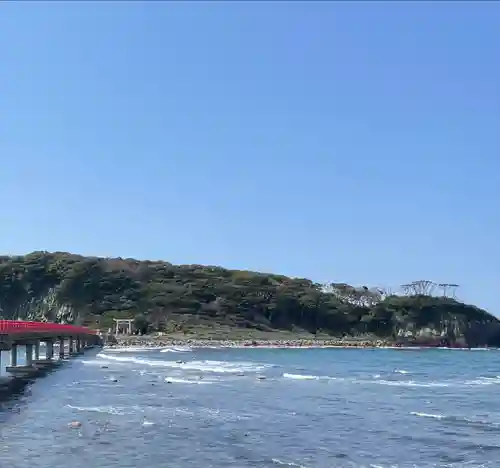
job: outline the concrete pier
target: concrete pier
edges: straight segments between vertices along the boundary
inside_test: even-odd
[[[7,367],[6,371],[11,375],[18,378],[28,378],[33,376],[39,372],[37,368],[33,366],[33,343],[25,343],[26,353],[26,362],[24,366],[17,365],[18,357],[18,349],[17,345],[14,345],[11,351],[11,366]]]
[[[19,378],[24,379],[34,377],[39,373],[39,369],[32,365],[26,366],[7,367],[7,372],[12,376],[16,378]]]
[[[53,358],[54,354],[53,345],[53,340],[48,339],[45,343],[46,347],[46,354],[45,359],[40,359],[39,352],[37,358],[36,347],[35,350],[35,358],[32,364],[39,369],[47,369],[55,367],[59,365],[61,361],[55,361]]]
[[[40,359],[42,360],[34,360],[33,362],[33,366],[38,369],[41,370],[53,368],[58,366],[61,363],[58,361],[44,359]]]

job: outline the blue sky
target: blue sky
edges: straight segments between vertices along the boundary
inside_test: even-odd
[[[11,2],[2,5],[0,19],[0,137],[2,218],[0,252],[17,254],[37,250],[62,250],[85,254],[167,260],[174,263],[216,264],[232,268],[263,270],[326,281],[343,281],[359,285],[396,286],[419,278],[460,284],[459,297],[500,314],[500,186],[500,28],[500,2],[401,2],[373,3],[309,2],[185,2]]]

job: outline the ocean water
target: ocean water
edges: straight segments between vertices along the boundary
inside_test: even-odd
[[[135,349],[97,350],[65,364],[62,368],[32,383],[16,396],[0,403],[0,466],[12,468],[44,467],[131,468],[147,466],[153,468],[239,468],[256,467],[357,468],[498,467],[500,454],[500,351],[354,349],[197,349],[181,348]],[[67,427],[72,420],[81,422],[80,429]]]

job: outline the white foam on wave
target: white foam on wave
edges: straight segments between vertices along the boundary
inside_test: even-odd
[[[91,412],[106,413],[114,415],[122,415],[126,414],[126,413],[112,406],[104,406],[88,407],[84,407],[69,405],[69,404],[65,406],[67,407],[78,411],[87,412]]]
[[[301,468],[306,468],[305,466],[295,462],[288,462],[275,458],[273,458],[272,461],[274,464],[278,465],[294,467]]]
[[[430,382],[410,380],[396,381],[398,380],[376,380],[370,382],[373,383],[390,386],[413,387],[462,387],[479,386],[500,385],[500,376],[492,377],[482,377],[482,376],[475,379],[462,381],[460,380],[430,381]],[[369,383],[367,381],[363,383]]]
[[[284,373],[283,376],[285,378],[299,380],[331,380],[335,379],[335,378],[327,376],[307,375]]]
[[[154,367],[173,368],[205,372],[224,373],[259,372],[271,366],[267,365],[260,365],[249,362],[238,362],[216,361],[205,360],[203,361],[194,361],[180,362],[157,360],[152,360],[140,358],[124,356],[114,356],[103,353],[99,353],[97,357],[102,359],[131,364]]]
[[[452,385],[450,382],[435,382],[437,381],[429,382],[419,382],[411,380],[403,381],[376,380],[372,382],[377,384],[391,386],[414,387],[448,387]]]
[[[81,363],[85,365],[96,366],[101,366],[105,364],[105,363],[104,359],[100,360],[82,360]]]
[[[459,348],[439,347],[435,348],[440,350],[455,351],[491,351],[496,348],[481,348],[483,347],[475,348],[463,348],[465,347]]]
[[[478,426],[484,426],[497,429],[500,427],[500,422],[482,419],[475,417],[457,416],[451,415],[435,414],[420,412],[412,412],[409,414],[419,417],[441,420],[445,419],[445,420],[461,424],[470,424]]]
[[[170,352],[175,353],[192,352],[192,349],[189,347],[167,347],[169,348],[164,348],[159,352],[163,353],[167,353]]]
[[[412,412],[409,414],[420,417],[438,419],[442,419],[446,417],[445,415],[439,414],[433,414],[421,412]]]
[[[168,383],[192,384],[196,384],[201,385],[206,384],[210,384],[214,383],[212,381],[200,380],[194,380],[184,379],[176,377],[167,377],[163,380]]]
[[[166,408],[161,412],[168,417],[186,417],[190,419],[214,420],[224,422],[235,422],[260,418],[260,416],[252,413],[237,413],[218,408],[203,407],[199,408],[177,406],[177,407]]]
[[[472,380],[468,380],[463,383],[467,386],[481,386],[492,385],[496,385],[500,384],[500,376],[492,377],[487,377],[481,376],[476,379]]]
[[[105,346],[103,349],[108,352],[119,353],[129,353],[138,352],[153,351],[157,351],[163,349],[163,347],[143,346],[133,346],[121,347]]]
[[[358,384],[373,384],[397,387],[437,388],[483,386],[500,385],[500,376],[491,377],[481,376],[473,380],[448,380],[430,381],[408,380],[393,380],[381,379],[381,374],[376,374],[372,376],[372,380],[338,377],[319,375],[285,373],[281,376],[286,379],[301,380],[335,380],[339,382]],[[404,375],[410,372],[397,369],[393,372]]]

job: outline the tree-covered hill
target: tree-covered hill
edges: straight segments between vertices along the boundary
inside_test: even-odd
[[[279,330],[318,332],[334,335],[358,335],[370,333],[382,337],[391,337],[429,333],[455,339],[474,327],[495,326],[500,322],[485,311],[450,298],[421,294],[409,296],[389,295],[378,289],[358,288],[345,284],[320,285],[309,280],[248,271],[229,270],[216,266],[190,265],[176,265],[160,261],[140,261],[132,259],[85,257],[68,253],[34,252],[24,256],[0,256],[0,314],[3,319],[17,318],[77,323],[104,328],[111,326],[112,318],[139,318],[148,322],[152,329],[167,331],[188,330],[197,327],[225,327],[255,329],[264,331]]]

